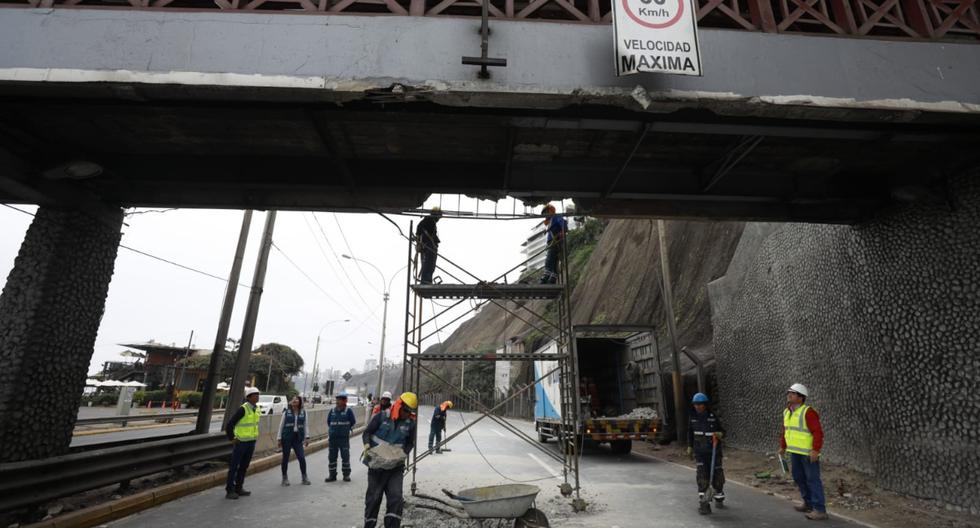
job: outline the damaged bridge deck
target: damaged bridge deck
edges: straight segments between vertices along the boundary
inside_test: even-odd
[[[490,198],[511,195],[535,204],[552,198],[573,198],[580,211],[597,215],[845,222],[859,221],[898,199],[943,199],[942,177],[977,164],[977,124],[980,119],[980,48],[972,44],[854,40],[703,29],[704,78],[657,75],[614,77],[610,27],[558,23],[494,21],[490,54],[509,59],[489,80],[478,80],[476,68],[460,64],[460,56],[476,54],[480,44],[473,20],[417,17],[307,16],[228,13],[5,8],[0,19],[0,200],[99,208],[109,205],[369,211],[400,211],[416,207],[431,193],[457,193]]]

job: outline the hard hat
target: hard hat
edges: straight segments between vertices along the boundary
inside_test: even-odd
[[[708,403],[709,399],[707,395],[699,392],[693,396],[692,403],[697,404],[701,404]]]
[[[416,394],[411,392],[405,392],[401,394],[400,399],[405,405],[412,409],[417,409],[418,399]]]
[[[429,213],[433,216],[441,216],[444,214],[443,213],[440,207],[436,206],[431,209],[431,213]]]
[[[557,211],[556,210],[555,206],[549,203],[550,204],[546,204],[542,210],[542,214],[554,213]]]
[[[340,394],[336,395],[335,399],[348,399],[348,395],[345,393],[338,393]]]
[[[384,391],[381,397],[382,398],[392,399],[392,393],[389,391]]]
[[[805,397],[809,396],[807,387],[800,383],[794,383],[788,390],[788,392],[794,392],[799,394]]]
[[[253,394],[259,394],[260,390],[255,387],[247,387],[244,392],[244,394],[246,398],[249,396]]]
[[[447,408],[452,409],[454,405],[452,401],[446,401]]]

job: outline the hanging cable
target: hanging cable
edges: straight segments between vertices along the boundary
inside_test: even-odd
[[[219,280],[226,283],[229,281],[226,278],[186,265],[128,246],[120,243],[119,247],[147,257],[188,271]],[[7,204],[0,204],[8,208],[26,215],[36,218],[36,214]],[[244,288],[249,288],[247,284],[239,283],[238,286]]]
[[[343,312],[351,316],[353,315],[347,310],[345,306],[338,301],[332,296],[322,287],[308,274],[301,268],[273,241],[271,245],[275,249],[298,271],[313,285],[330,300],[343,310]]]
[[[480,448],[472,434],[471,429],[473,428],[466,428],[466,431],[479,455],[490,468],[501,477],[509,481],[517,483],[528,483],[558,478],[556,475],[550,475],[545,477],[523,480],[514,479],[505,475],[501,472],[489,461]],[[467,424],[462,412],[458,413],[465,427]]]
[[[318,218],[315,213],[311,213],[321,233],[337,263],[357,297],[366,306],[370,306],[361,294],[343,265],[337,253],[330,242]],[[380,321],[380,317],[372,312],[371,316]]]
[[[336,213],[333,213],[333,217],[344,242],[348,250],[348,254],[362,276],[371,289],[382,295],[384,293],[373,287],[371,281],[364,272],[345,235]],[[382,289],[384,288],[384,284],[382,284]],[[383,276],[381,280],[384,280]]]
[[[337,283],[339,283],[344,290],[345,296],[353,298],[355,296],[352,292],[346,281],[340,280],[340,273],[337,272],[335,267],[324,249],[323,245],[320,240],[320,236],[314,231],[307,217],[304,214],[303,218],[306,225],[329,269]],[[362,303],[356,306],[362,310],[363,310],[367,307],[366,303]],[[369,318],[373,312],[367,312]]]

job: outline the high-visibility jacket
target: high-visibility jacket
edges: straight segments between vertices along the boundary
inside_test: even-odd
[[[803,455],[809,455],[813,448],[813,436],[806,423],[805,416],[810,406],[802,404],[795,411],[791,411],[788,407],[784,410],[784,436],[787,452]]]
[[[258,410],[249,403],[245,402],[242,406],[244,413],[243,417],[238,421],[234,428],[234,437],[241,442],[257,441],[258,436],[259,423],[261,415]]]

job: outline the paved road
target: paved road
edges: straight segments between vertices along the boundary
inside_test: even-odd
[[[82,435],[73,437],[71,443],[72,447],[146,438],[184,433],[192,431],[195,427],[194,423],[186,422],[166,426],[145,428],[136,427],[126,430],[106,433]],[[221,422],[220,418],[212,422],[211,429],[212,432],[220,430]]]
[[[621,456],[614,455],[606,448],[587,451],[581,461],[584,496],[592,505],[591,511],[583,514],[572,514],[566,500],[557,498],[559,465],[499,426],[484,420],[473,428],[473,440],[466,432],[451,443],[452,452],[433,456],[420,463],[416,477],[421,491],[434,495],[443,487],[457,490],[465,487],[506,483],[479,455],[476,445],[500,473],[514,480],[544,479],[534,482],[543,489],[538,498],[538,507],[548,513],[552,526],[571,527],[800,527],[817,525],[791,509],[790,503],[743,486],[726,486],[729,507],[708,516],[698,515],[693,470],[636,454]],[[245,485],[254,495],[235,501],[224,500],[222,488],[201,492],[113,523],[114,527],[181,527],[200,525],[274,526],[278,528],[319,526],[332,528],[361,526],[366,469],[355,461],[353,483],[323,483],[327,462],[326,450],[308,457],[313,486],[280,487],[278,468],[249,477]],[[462,427],[461,419],[472,420],[477,415],[451,413],[450,433]],[[427,435],[429,409],[423,409],[419,440],[424,445]],[[819,524],[826,527],[851,526],[839,519]],[[360,441],[352,442],[352,458],[360,455]],[[523,430],[532,434],[534,425],[518,422]],[[295,481],[299,478],[295,461],[290,469]],[[439,526],[427,521],[416,526]],[[407,475],[405,486],[407,492],[411,478]]]

